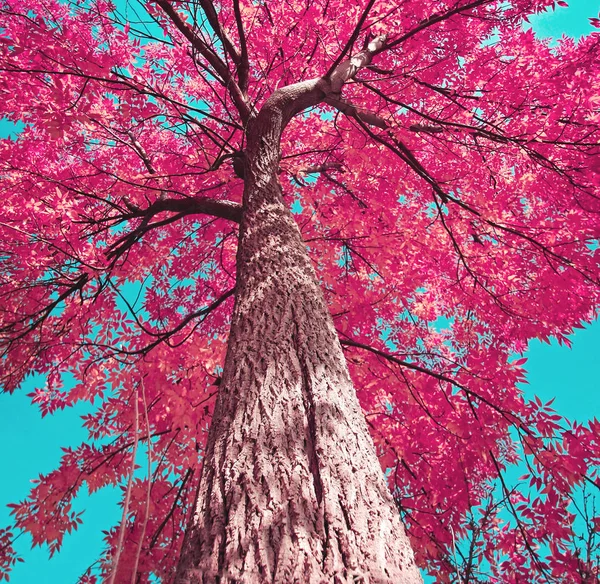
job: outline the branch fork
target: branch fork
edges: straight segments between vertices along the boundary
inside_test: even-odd
[[[359,70],[370,66],[373,56],[382,50],[385,44],[387,37],[386,35],[381,35],[367,42],[365,48],[353,56],[337,65],[329,75],[329,85],[327,95],[324,101],[339,111],[352,118],[359,119],[364,123],[384,129],[388,128],[388,123],[384,119],[373,113],[362,109],[345,100],[341,95],[341,91],[344,84],[353,79]]]

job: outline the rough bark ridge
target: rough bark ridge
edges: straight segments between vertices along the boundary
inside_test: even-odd
[[[405,532],[381,471],[358,400],[351,383],[339,341],[298,228],[283,201],[278,176],[280,136],[288,120],[297,112],[325,98],[328,90],[320,79],[277,90],[248,126],[242,225],[239,242],[236,299],[225,367],[209,437],[195,516],[188,532],[176,580],[179,584],[224,582],[249,583],[343,583],[350,582],[407,584],[421,582]]]

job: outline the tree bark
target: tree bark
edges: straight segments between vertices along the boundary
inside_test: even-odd
[[[278,177],[281,132],[292,115],[325,97],[321,79],[286,88],[273,94],[248,126],[243,211],[239,240],[235,305],[225,365],[208,441],[195,513],[186,537],[176,579],[176,583],[373,583],[414,584],[422,581],[398,513],[384,479],[367,426],[350,379],[341,346],[298,227],[283,200]]]

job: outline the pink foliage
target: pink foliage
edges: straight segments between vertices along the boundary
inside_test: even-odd
[[[492,582],[598,581],[598,517],[588,497],[599,489],[600,423],[573,424],[538,400],[527,401],[516,385],[525,379],[525,359],[515,359],[533,338],[562,340],[595,315],[599,303],[600,171],[600,38],[596,35],[552,48],[521,27],[523,17],[553,5],[553,0],[449,0],[269,2],[216,2],[221,34],[207,24],[207,12],[181,1],[172,5],[190,31],[196,17],[196,33],[239,81],[243,75],[226,56],[224,37],[239,47],[242,22],[249,64],[247,103],[259,107],[277,87],[326,74],[355,30],[357,51],[368,36],[387,34],[387,45],[344,91],[344,100],[386,122],[378,128],[325,104],[295,117],[283,137],[280,177],[287,201],[302,204],[297,219],[332,312],[366,418],[421,567],[448,583],[458,570],[466,581],[487,577]],[[207,200],[236,210],[244,188],[231,163],[244,148],[244,126],[230,84],[190,42],[165,9],[166,1],[146,3],[144,15],[106,1],[3,0],[0,9],[0,117],[25,124],[17,138],[0,140],[1,210],[0,376],[4,390],[12,392],[32,373],[45,374],[47,382],[30,396],[44,416],[86,400],[100,405],[83,420],[90,441],[64,453],[58,469],[38,479],[26,500],[13,506],[14,525],[54,552],[82,520],[70,507],[79,490],[128,484],[134,438],[153,445],[152,476],[133,479],[117,582],[129,582],[139,544],[139,572],[144,583],[153,574],[169,582],[193,500],[225,351],[235,283],[237,224],[223,214],[202,211]],[[99,573],[82,576],[81,583],[108,575],[119,531],[108,532]],[[9,530],[0,530],[0,580],[16,561]],[[134,411],[144,408],[138,390],[143,379],[148,420],[133,437]],[[528,472],[517,485],[506,472],[521,460]],[[575,509],[571,501],[583,491],[586,507]]]

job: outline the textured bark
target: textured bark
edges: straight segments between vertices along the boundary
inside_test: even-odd
[[[278,176],[280,136],[290,116],[325,97],[321,81],[315,80],[274,93],[248,128],[243,209],[238,255],[236,299],[225,367],[209,437],[195,514],[187,535],[176,583],[343,583],[349,582],[409,584],[421,582],[399,515],[384,480],[362,412],[351,383],[339,341],[298,228],[283,201]]]

